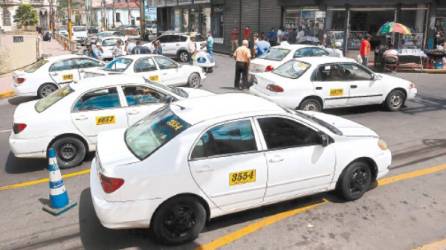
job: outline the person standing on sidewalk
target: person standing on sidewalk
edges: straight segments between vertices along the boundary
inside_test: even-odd
[[[233,30],[231,32],[231,51],[233,54],[238,47],[238,44],[239,32],[237,28],[233,28]]]
[[[236,61],[235,70],[235,75],[234,88],[238,89],[242,89],[246,87],[247,82],[249,65],[251,58],[251,53],[249,47],[248,49],[249,44],[248,40],[243,40],[242,42],[242,46],[238,47],[235,51],[233,55]],[[242,75],[242,85],[240,85],[240,75]]]
[[[371,48],[370,41],[370,35],[366,34],[363,38],[360,45],[360,55],[362,60],[362,64],[367,67],[368,67],[368,57],[370,53]]]
[[[211,30],[210,32],[209,30],[208,35],[206,42],[206,46],[207,52],[211,55],[209,56],[213,57],[213,50],[214,40],[212,34]]]

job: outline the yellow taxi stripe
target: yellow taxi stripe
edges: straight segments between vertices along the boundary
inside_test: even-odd
[[[49,182],[49,178],[41,178],[43,179],[38,179],[24,182],[18,183],[0,187],[0,191],[15,189],[19,188],[26,187],[43,183],[47,183]],[[62,175],[64,179],[72,178],[73,177],[88,174],[90,173],[90,169],[80,170],[82,171],[73,172],[68,174]]]
[[[446,239],[445,239],[431,243],[425,245],[414,249],[415,250],[442,250],[446,249]]]
[[[263,228],[270,225],[295,215],[301,214],[320,205],[328,203],[325,199],[324,202],[319,203],[302,207],[288,211],[279,213],[268,217],[259,221],[255,222],[229,234],[223,236],[214,240],[209,243],[200,246],[196,249],[204,250],[208,250],[215,249],[222,247],[231,243],[239,239]],[[388,185],[393,183],[427,175],[446,170],[446,164],[440,165],[424,169],[421,169],[409,172],[394,176],[387,177],[379,180],[378,183],[379,186],[383,186]]]

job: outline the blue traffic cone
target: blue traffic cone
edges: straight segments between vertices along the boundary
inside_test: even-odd
[[[49,197],[50,201],[50,205],[45,205],[42,209],[52,214],[57,216],[78,204],[75,202],[70,202],[67,191],[66,191],[62,177],[57,163],[56,154],[54,148],[50,148],[48,152],[49,163],[48,167],[49,175],[49,181],[50,193]]]

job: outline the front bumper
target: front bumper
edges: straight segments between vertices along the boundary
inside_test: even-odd
[[[147,200],[125,201],[108,201],[104,198],[106,195],[103,190],[101,185],[97,167],[96,158],[92,160],[90,175],[90,189],[93,205],[97,216],[104,227],[112,229],[137,228],[147,228],[149,227],[152,215],[159,204],[160,200]]]
[[[377,165],[378,169],[377,178],[375,179],[379,179],[383,177],[389,173],[389,168],[391,164],[392,160],[392,156],[390,150],[387,150],[375,158],[375,162]]]
[[[15,134],[12,132],[9,138],[9,146],[14,155],[18,158],[46,158],[46,150],[48,146],[52,139],[52,137],[46,137],[27,139],[16,138]]]
[[[407,99],[414,99],[417,94],[417,89],[415,88],[411,88],[410,90],[409,88]]]

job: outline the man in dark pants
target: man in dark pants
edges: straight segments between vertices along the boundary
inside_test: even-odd
[[[243,46],[238,47],[234,53],[233,55],[236,61],[235,74],[234,88],[238,89],[242,89],[246,87],[247,87],[247,81],[249,65],[251,57],[251,53],[249,47],[248,49],[249,44],[248,40],[243,40],[242,45]],[[240,85],[240,76],[242,73],[242,85]]]

